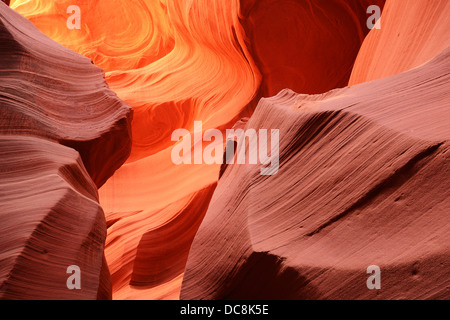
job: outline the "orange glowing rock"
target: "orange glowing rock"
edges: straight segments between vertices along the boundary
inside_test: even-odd
[[[31,20],[37,27],[54,40],[90,58],[106,71],[106,81],[119,97],[133,107],[134,113],[132,128],[133,143],[130,157],[125,165],[99,190],[100,198],[109,225],[106,248],[106,255],[112,277],[114,298],[178,298],[186,256],[196,230],[188,221],[200,221],[208,205],[209,193],[201,190],[214,190],[219,174],[220,165],[174,165],[171,160],[171,151],[175,142],[171,141],[171,134],[176,128],[187,128],[192,134],[194,121],[202,121],[204,130],[218,127],[223,133],[244,115],[249,116],[252,112],[253,99],[260,97],[261,74],[247,46],[254,54],[267,47],[268,43],[256,42],[248,26],[263,28],[267,21],[254,22],[255,15],[246,2],[236,0],[160,1],[148,0],[136,2],[113,0],[81,2],[81,29],[71,30],[66,28],[67,8],[73,1],[36,0],[32,1],[13,0],[10,6]],[[306,49],[294,58],[303,63],[294,66],[293,74],[270,80],[263,67],[264,83],[272,80],[271,90],[288,87],[294,82],[293,75],[309,81],[296,81],[302,89],[324,91],[346,82],[357,51],[367,31],[362,29],[366,16],[363,6],[347,5],[341,1],[321,4],[338,10],[325,17],[310,18],[308,7],[298,6],[299,11],[291,11],[294,23],[286,25],[279,14],[273,24],[275,30],[285,28],[287,34],[304,19],[311,19],[313,24],[324,26],[322,34],[333,43],[328,54],[319,39],[314,39],[315,28],[305,28],[309,36]],[[152,233],[168,238],[165,249],[169,252],[180,251],[180,259],[153,254],[164,250],[141,239],[145,236],[150,239]],[[279,48],[302,49],[300,44],[286,36],[278,40]],[[319,65],[326,65],[336,53],[338,58],[332,71],[327,71]],[[193,200],[198,206],[189,219],[183,217]],[[139,252],[148,252],[154,264],[144,263]],[[185,230],[182,237],[171,238],[170,231],[174,229]],[[325,52],[323,56],[304,54],[315,49]],[[162,275],[165,280],[151,279],[150,275]],[[343,16],[345,24],[333,23]],[[314,12],[318,13],[325,9],[318,6]],[[303,70],[305,65],[316,66]],[[336,32],[340,40],[333,39]],[[358,7],[362,10],[354,16]],[[317,69],[322,71],[313,77]],[[142,265],[150,269],[144,272]],[[197,198],[204,197],[203,203]],[[277,68],[284,71],[290,68]],[[181,224],[175,227],[175,221]]]
[[[130,151],[130,125],[132,114],[131,108],[122,101],[110,90],[105,82],[103,71],[92,64],[91,60],[66,48],[47,37],[20,15],[2,4],[0,4],[2,44],[0,48],[0,76],[5,80],[0,83],[3,98],[0,110],[0,134],[19,134],[43,137],[73,148],[79,152],[86,168],[99,188],[127,158]]]
[[[43,136],[75,148],[80,151],[84,164],[99,188],[100,202],[106,215],[107,231],[105,254],[111,277],[113,299],[179,299],[186,263],[192,242],[208,208],[214,215],[219,215],[220,205],[208,206],[220,175],[232,166],[208,165],[174,165],[170,155],[176,143],[170,138],[174,129],[185,128],[193,134],[195,121],[201,121],[204,131],[215,127],[224,133],[243,117],[250,117],[260,97],[276,95],[281,89],[289,88],[302,93],[320,93],[347,85],[360,46],[369,31],[366,27],[368,5],[384,5],[385,0],[337,0],[315,1],[271,0],[145,0],[137,1],[115,0],[80,1],[81,29],[67,29],[67,8],[75,3],[71,0],[11,0],[11,7],[26,17],[51,39],[89,58],[105,71],[105,80],[117,96],[133,108],[132,130],[128,127],[130,119],[129,109],[97,79],[96,92],[109,92],[96,100],[114,102],[116,112],[105,112],[108,116],[94,112],[82,126],[67,125],[75,114],[64,115],[61,126],[54,124],[50,130],[37,131]],[[445,26],[446,18],[426,2],[414,7],[406,20],[395,22],[393,17],[399,14],[400,1],[388,0],[381,30],[373,30],[359,55],[350,84],[355,84],[404,71],[435,56],[443,45],[435,39],[448,39],[442,26],[432,22],[434,17]],[[204,261],[201,243],[207,243],[221,255],[225,246],[235,247],[243,244],[242,239],[230,238],[219,247],[211,241],[221,232],[210,234],[203,228],[194,244],[182,297],[214,297],[213,293],[201,286],[194,289],[204,270],[198,264]],[[432,37],[432,28],[438,31],[434,40],[420,39],[423,50],[417,60],[413,57],[418,48],[411,45],[416,38],[399,40],[396,53],[386,68],[380,66],[396,40],[393,34],[397,22],[405,33],[421,9],[426,13],[426,21],[418,18],[427,38]],[[68,143],[57,134],[58,130],[97,138],[87,145]],[[252,248],[243,246],[248,249],[250,265],[261,260],[278,272],[279,261],[271,255],[252,254]],[[363,126],[363,117],[367,116],[374,129],[378,124],[385,135],[389,125],[358,109],[359,125]],[[326,95],[342,102],[354,101],[344,95],[350,92],[361,98],[360,89],[351,90],[343,89]],[[247,185],[247,177],[230,182],[228,190],[218,189],[214,198]],[[266,118],[281,126],[294,119],[282,118],[286,111],[275,110]],[[98,135],[99,123],[104,123],[116,144],[105,143]],[[320,103],[313,97],[305,97],[303,110],[314,110]],[[211,255],[213,263],[225,265],[241,256],[237,253],[230,261]],[[412,53],[398,69],[399,53],[411,49]],[[307,160],[298,171],[303,172],[317,168]],[[94,68],[87,59],[77,62],[79,68]],[[405,133],[407,142],[412,146],[424,146]],[[103,185],[105,181],[129,155],[128,161]],[[316,217],[310,229],[326,223]],[[36,91],[32,93],[39,100],[49,96]],[[226,284],[214,294],[225,296]],[[78,102],[82,104],[93,100],[84,95]],[[289,90],[284,92],[273,100],[282,99],[283,94],[294,96]],[[448,9],[443,1],[438,1],[438,9]],[[386,51],[373,53],[371,48],[378,46]],[[350,125],[352,118],[348,115],[341,120]],[[205,224],[219,228],[210,221],[207,214]],[[391,142],[398,147],[403,136]],[[316,290],[303,297],[317,297]],[[363,91],[379,90],[368,85]],[[212,273],[207,276],[212,283],[216,274]],[[132,145],[129,149],[130,129],[132,133]],[[372,101],[373,96],[368,94],[363,96]],[[414,150],[404,158],[414,157]],[[331,239],[324,239],[324,248]],[[59,113],[58,108],[48,111]]]

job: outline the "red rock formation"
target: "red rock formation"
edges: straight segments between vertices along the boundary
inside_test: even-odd
[[[14,135],[0,136],[0,168],[0,289],[0,299],[87,299],[106,298],[111,295],[111,289],[100,288],[109,279],[109,273],[102,271],[102,265],[106,226],[103,211],[99,204],[97,191],[77,152],[71,148],[39,138]],[[79,265],[81,272],[81,290],[69,290],[65,284],[70,274],[65,273],[70,265]]]
[[[245,128],[278,128],[280,132],[280,169],[275,176],[261,176],[257,165],[228,166],[219,182],[205,217],[191,247],[181,293],[183,299],[450,299],[450,265],[450,170],[450,96],[448,92],[450,81],[450,48],[427,65],[396,76],[312,96],[296,94],[290,90],[284,90],[274,97],[262,99]],[[381,290],[368,290],[366,268],[377,264],[381,269]]]
[[[386,77],[400,73],[421,65],[427,62],[441,52],[450,45],[450,33],[448,27],[450,23],[450,2],[446,0],[425,0],[421,1],[409,0],[387,0],[381,20],[381,29],[373,29],[364,42],[358,55],[349,83],[351,85]]]
[[[131,144],[130,137],[131,108],[118,98],[106,85],[101,69],[92,65],[90,60],[58,44],[45,36],[26,19],[0,2],[0,226],[0,299],[111,299],[111,280],[104,253],[106,223],[103,211],[98,202],[97,186],[102,185],[125,160],[129,153]],[[81,290],[69,290],[66,284],[68,278],[67,267],[77,265],[81,271]]]
[[[249,48],[263,76],[260,92],[260,96],[266,97],[275,95],[282,89],[289,88],[297,92],[308,93],[322,93],[334,88],[343,87],[347,85],[355,59],[366,34],[370,31],[366,26],[366,22],[369,16],[366,12],[369,5],[378,5],[382,10],[385,0],[319,0],[315,1],[281,0],[241,0],[241,8],[243,25],[247,35]]]
[[[203,121],[203,128],[230,128],[241,115],[250,116],[252,112],[252,99],[272,95],[287,87],[303,93],[318,93],[347,85],[354,60],[366,33],[367,6],[373,4],[383,6],[384,0],[363,1],[319,0],[312,1],[274,0],[198,0],[194,1],[162,0],[125,1],[121,0],[86,1],[78,3],[82,13],[81,30],[70,30],[66,27],[67,7],[75,3],[71,0],[13,0],[10,6],[26,17],[52,39],[89,58],[106,71],[106,80],[113,90],[134,109],[133,144],[130,158],[99,191],[101,203],[106,213],[108,229],[105,253],[112,277],[114,299],[178,299],[188,251],[197,229],[204,215],[219,175],[219,165],[176,166],[171,162],[170,154],[174,144],[169,137],[174,129],[185,128],[191,131],[194,120]],[[128,151],[126,140],[122,151],[102,138],[90,140],[98,136],[96,115],[83,127],[73,128],[72,120],[63,115],[62,131],[87,133],[80,143],[60,139],[59,124],[55,122],[41,133],[51,139],[78,149],[88,170],[99,186],[112,173]],[[277,255],[254,253],[240,272],[260,259],[266,260],[269,268],[260,270],[267,279],[280,270]],[[121,122],[110,136],[122,146],[121,137],[128,140]],[[374,63],[377,57],[361,52],[357,68]],[[293,283],[290,273],[295,270],[289,267],[276,286]],[[118,108],[107,127],[124,118],[123,108]],[[289,297],[316,297],[315,290],[309,290],[307,295],[293,293]],[[76,66],[75,74],[89,64],[89,59]],[[86,96],[80,96],[80,104],[92,100]],[[45,111],[59,114],[58,107]],[[32,94],[47,97],[41,90]],[[113,155],[104,157],[111,150],[118,151]],[[225,284],[217,296],[227,291]],[[241,297],[252,293],[240,291]],[[109,102],[118,99],[112,95]],[[345,117],[343,123],[350,121]]]
[[[216,128],[231,128],[257,93],[260,83],[260,74],[246,45],[247,36],[249,45],[264,67],[275,57],[283,60],[274,66],[285,75],[275,78],[266,77],[271,89],[288,87],[294,82],[299,85],[294,88],[321,92],[347,83],[352,64],[365,33],[366,7],[353,1],[348,5],[342,1],[313,1],[313,18],[303,3],[290,1],[278,1],[279,5],[265,1],[262,5],[237,0],[159,1],[150,0],[135,2],[116,0],[79,3],[82,14],[82,26],[80,30],[68,30],[66,9],[73,1],[38,0],[31,2],[16,0],[10,4],[54,40],[90,58],[106,71],[106,80],[113,90],[134,109],[133,132],[133,148],[128,162],[99,191],[109,226],[106,253],[112,275],[115,298],[178,298],[187,251],[195,234],[195,227],[186,223],[200,220],[208,206],[207,196],[202,204],[189,219],[183,217],[192,200],[208,194],[200,190],[213,190],[219,174],[219,165],[174,166],[169,155],[174,144],[169,137],[174,129],[185,128],[192,131],[194,120],[203,121],[203,129]],[[164,233],[184,229],[185,233],[159,249],[141,238],[152,239],[151,233],[165,238]],[[297,38],[303,32],[303,46],[288,36],[280,37],[274,44],[262,39],[259,29],[266,30],[269,22],[274,31]],[[145,271],[145,280],[141,281],[143,259],[137,257],[139,251],[153,261],[154,269]],[[180,259],[156,254],[164,249],[171,252],[180,251]],[[270,45],[284,52],[287,48],[293,52],[288,62],[284,53],[274,55]],[[149,281],[150,275],[163,275],[167,282]],[[280,12],[296,18],[286,22]],[[275,18],[269,21],[266,14],[272,10]],[[331,60],[336,68],[322,67]],[[310,78],[307,82],[291,78],[300,74],[301,79]],[[168,276],[161,266],[166,266],[172,273]],[[312,50],[320,52],[320,56],[307,53]],[[174,225],[175,222],[184,223],[184,227]],[[318,25],[322,39],[317,37]],[[262,72],[267,75],[266,68],[262,67]]]
[[[131,108],[121,101],[108,87],[104,80],[104,72],[92,64],[90,60],[56,43],[44,35],[27,20],[3,4],[0,4],[0,30],[2,38],[0,49],[0,76],[7,81],[1,81],[2,105],[0,112],[0,134],[19,134],[39,136],[74,148],[79,151],[86,168],[98,187],[102,185],[127,158],[130,151],[130,136]]]

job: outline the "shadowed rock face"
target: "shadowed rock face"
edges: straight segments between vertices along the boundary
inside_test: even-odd
[[[0,2],[0,236],[0,299],[111,299],[111,285],[110,276],[104,253],[106,233],[106,223],[104,213],[98,202],[97,187],[103,184],[126,159],[131,147],[130,132],[131,108],[119,99],[106,85],[103,72],[88,59],[67,49],[46,37],[27,20]],[[81,273],[81,290],[69,290],[66,284],[68,277],[67,268],[72,265],[79,266]]]
[[[448,125],[450,100],[448,89],[450,82],[450,48],[424,66],[396,76],[347,88],[334,90],[322,95],[301,95],[285,89],[273,98],[262,99],[245,128],[280,129],[280,168],[275,176],[261,176],[257,165],[228,165],[219,182],[205,217],[192,245],[185,273],[181,295],[182,299],[268,298],[355,299],[373,298],[400,299],[449,299],[450,259],[450,224],[448,212],[450,206],[449,169],[450,129]],[[382,290],[368,290],[366,268],[372,265],[381,266],[383,281]],[[291,285],[279,287],[280,282]]]
[[[106,225],[103,211],[98,202],[97,190],[86,171],[78,153],[73,149],[39,138],[14,135],[0,136],[0,165],[2,169],[0,173],[0,231],[2,236],[0,240],[0,299],[96,299],[99,292],[99,286],[109,278],[109,273],[101,275],[104,244],[106,233]],[[67,266],[78,265],[82,273],[81,290],[69,290],[66,285],[66,281],[70,274],[66,274]],[[100,297],[110,296],[110,289]]]
[[[309,1],[287,0],[241,0],[242,23],[248,38],[248,45],[251,52],[263,77],[258,97],[266,97],[275,95],[282,89],[289,88],[297,92],[312,94],[325,92],[335,88],[346,86],[348,82],[356,56],[363,41],[369,30],[366,25],[368,16],[366,12],[369,5],[377,5],[383,8],[385,0],[321,0]]]
[[[15,134],[39,136],[74,148],[79,152],[87,170],[98,187],[102,185],[129,156],[131,136],[130,130],[131,108],[122,101],[110,90],[105,82],[103,71],[92,64],[91,60],[63,47],[44,35],[26,19],[4,5],[0,4],[0,33],[2,45],[0,47],[0,76],[3,80],[0,84],[0,134]]]

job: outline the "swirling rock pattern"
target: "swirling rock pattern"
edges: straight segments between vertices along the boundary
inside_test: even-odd
[[[92,59],[94,63],[106,71],[106,81],[121,99],[133,106],[135,115],[133,125],[133,147],[129,162],[141,159],[172,147],[170,136],[174,129],[183,128],[192,129],[194,120],[204,120],[204,129],[220,127],[231,121],[236,121],[235,117],[252,98],[259,84],[259,74],[245,46],[241,26],[238,19],[239,11],[238,1],[206,0],[186,1],[138,1],[108,0],[79,3],[82,16],[82,26],[80,30],[69,30],[66,26],[67,15],[66,10],[74,1],[66,0],[56,2],[51,0],[19,1],[12,1],[11,6],[29,19],[43,32],[56,41]],[[104,19],[104,15],[110,15],[112,19]]]
[[[0,233],[0,299],[111,299],[110,275],[104,253],[106,233],[106,222],[104,213],[98,202],[97,187],[103,184],[125,160],[129,154],[131,146],[130,132],[131,108],[122,101],[110,90],[105,82],[101,69],[93,65],[90,60],[58,44],[44,35],[26,19],[1,2],[0,7]],[[66,272],[70,265],[77,265],[81,271],[81,290],[69,290],[65,282],[69,276]]]
[[[133,133],[133,147],[128,162],[100,191],[102,205],[107,215],[108,231],[106,255],[113,279],[114,298],[178,298],[183,271],[189,248],[218,177],[219,165],[174,166],[170,157],[173,143],[170,138],[173,130],[179,128],[193,129],[193,120],[203,120],[203,130],[216,127],[223,129],[238,119],[238,115],[252,99],[258,87],[260,76],[244,44],[242,28],[239,21],[239,1],[200,0],[196,1],[111,1],[83,2],[79,4],[82,14],[82,26],[80,30],[66,29],[67,8],[73,1],[16,1],[11,2],[11,7],[23,14],[51,38],[90,58],[106,71],[106,79],[111,88],[134,108]],[[140,238],[151,238],[150,231],[167,238],[172,230],[183,230],[183,234],[174,241],[168,241],[159,249]],[[158,255],[159,262],[148,266],[155,269],[143,272],[141,255],[154,257],[154,252],[163,252],[162,247],[175,254],[166,256]],[[200,206],[197,210],[188,209],[192,200]],[[165,283],[151,277],[159,274],[164,274]],[[168,266],[168,262],[172,263],[167,272],[158,269]],[[175,226],[175,221],[184,225]]]
[[[396,76],[319,95],[302,95],[286,89],[274,97],[261,100],[245,128],[280,128],[280,170],[275,176],[261,176],[257,165],[228,166],[219,182],[205,217],[193,243],[186,268],[181,295],[183,299],[450,299],[450,222],[448,212],[450,205],[449,171],[450,127],[450,96],[448,90],[450,82],[450,48],[427,65]],[[382,290],[368,290],[366,268],[376,264],[382,269]]]
[[[133,143],[130,159],[99,191],[101,203],[106,212],[108,227],[106,255],[112,275],[114,298],[123,299],[178,298],[187,254],[199,223],[205,212],[219,175],[220,165],[174,166],[170,157],[174,144],[169,137],[175,129],[186,128],[192,132],[194,120],[203,121],[203,131],[211,128],[230,129],[241,116],[249,116],[254,109],[253,99],[259,99],[261,80],[270,85],[270,93],[277,89],[263,65],[273,61],[264,59],[268,46],[274,44],[265,42],[258,30],[267,24],[264,8],[248,1],[199,0],[193,1],[134,1],[113,0],[79,3],[83,23],[80,30],[68,30],[66,9],[73,1],[35,0],[31,1],[13,0],[11,6],[30,20],[42,31],[54,40],[90,58],[106,71],[106,81],[119,97],[134,108],[134,118],[132,128]],[[368,30],[363,29],[366,13],[362,5],[348,5],[343,1],[314,1],[313,24],[323,25],[320,35],[332,42],[334,46],[327,46],[312,34],[318,30],[307,27],[302,21],[310,18],[309,7],[289,1],[279,1],[281,12],[288,12],[294,19],[285,24],[280,14],[272,24],[287,34],[296,31],[295,36],[300,37],[302,32],[308,35],[302,46],[288,37],[280,38],[277,44],[282,52],[286,48],[298,50],[288,62],[302,61],[278,70],[292,72],[276,79],[282,88],[291,87],[296,76],[309,81],[297,81],[298,87],[316,92],[323,92],[340,84],[345,85],[359,46]],[[173,236],[173,230],[183,230],[182,234],[170,241],[153,243],[143,239],[168,238]],[[319,64],[326,65],[333,54],[340,56],[327,72]],[[311,48],[321,51],[324,55],[306,55]],[[165,251],[180,254],[156,255]],[[197,210],[190,210],[193,202],[197,204]],[[336,23],[342,16],[345,23]],[[303,28],[297,29],[297,23],[302,23]],[[310,76],[320,69],[320,75]],[[316,68],[303,68],[315,64]],[[332,9],[324,16],[325,9]],[[289,13],[292,5],[296,10]]]
[[[12,0],[11,7],[25,16],[50,38],[87,57],[104,70],[107,83],[134,111],[132,148],[129,159],[99,191],[108,226],[105,255],[110,270],[114,299],[174,299],[179,297],[186,261],[194,237],[207,209],[219,176],[228,181],[231,168],[215,165],[175,166],[170,157],[174,142],[169,138],[174,129],[186,128],[192,132],[194,120],[203,121],[203,130],[231,128],[241,117],[251,116],[257,101],[264,96],[272,96],[285,87],[303,93],[321,93],[347,84],[357,52],[368,30],[365,25],[367,5],[384,5],[385,0],[361,1],[322,0],[306,1],[280,0],[196,0],[192,1],[164,0],[123,1],[119,0],[80,1],[82,24],[78,31],[66,28],[67,6],[74,4],[72,0]],[[415,136],[416,128],[391,129],[388,117],[400,127],[400,115],[409,119],[407,111],[384,110],[389,116],[381,119],[361,106],[365,103],[358,100],[358,108],[349,113],[332,110],[317,112],[319,118],[310,120],[312,133],[305,145],[317,141],[325,149],[325,141],[336,147],[329,152],[340,151],[334,142],[345,144],[338,135],[336,141],[322,138],[314,126],[324,122],[331,132],[345,131],[356,145],[367,143],[371,137],[367,131],[378,132],[382,138],[376,146],[386,146],[384,153],[375,154],[376,148],[362,148],[381,163],[403,147],[408,147],[400,161],[433,157],[443,146],[427,145],[424,129]],[[231,276],[231,287],[243,279],[252,285],[258,276],[279,281],[257,291],[264,294],[272,291],[274,297],[329,297],[310,283],[310,272],[298,276],[298,261],[286,260],[280,251],[266,252],[267,246],[252,248],[244,245],[244,233],[237,236],[231,231],[227,242],[217,241],[233,256],[229,263],[239,261]],[[262,107],[278,126],[289,115],[300,125],[307,110],[313,111],[325,102],[339,101],[339,108],[353,102],[351,93],[375,103],[369,87],[352,91],[347,89],[316,96],[298,98],[289,90],[270,100],[263,100],[251,125],[262,120]],[[419,20],[421,41],[410,41],[403,49],[400,45],[384,74],[389,75],[404,71],[433,57],[445,46],[423,40],[437,30],[436,39],[445,39],[445,32],[432,20],[446,21],[443,15],[431,9],[431,1],[412,10],[415,15],[423,10],[427,17]],[[128,151],[129,133],[121,122],[114,137],[120,147],[106,144],[107,153],[60,140],[54,128],[41,134],[79,150],[86,167],[98,186],[115,170]],[[207,240],[203,228],[192,251],[183,297],[254,297],[255,292],[229,288],[223,282],[214,294],[204,287],[216,276],[213,272],[194,289],[193,281],[200,279],[197,263],[204,257],[198,255],[201,245],[216,247],[214,235]],[[326,252],[325,242],[333,244],[331,238],[317,238],[330,230],[326,222],[341,216],[331,204],[325,208],[318,204],[328,215],[312,214],[308,227],[303,225],[321,253]],[[372,67],[380,68],[380,52],[373,56],[367,41],[358,58],[351,84],[373,78]],[[401,6],[401,1],[388,0],[382,30],[391,39],[397,23],[401,28],[403,38],[414,19],[406,13],[400,21],[393,21]],[[286,110],[267,111],[264,106],[272,99],[277,107],[282,102],[302,101],[299,112],[286,114]],[[410,61],[420,46],[432,48],[418,60],[398,68],[399,54],[409,50],[413,53],[405,61]],[[336,261],[336,256],[324,261],[313,257],[304,264],[319,272]],[[354,179],[363,179],[369,190],[372,183],[390,178],[386,170],[373,177],[358,175]],[[378,30],[369,33],[375,45],[387,52],[402,41],[392,43],[374,38]],[[254,237],[265,224],[252,223],[256,210],[250,212],[251,242],[263,240]],[[295,241],[298,234],[289,230],[278,238],[281,244],[294,234],[293,245],[300,245],[299,250],[307,250]],[[338,262],[336,270],[344,276],[354,276],[343,262]],[[245,175],[236,190],[243,186],[258,189]],[[243,219],[242,226],[247,224],[239,207],[237,213],[223,219]],[[227,277],[228,261],[214,260]],[[111,123],[123,118],[125,109],[119,106]],[[385,99],[386,86],[381,85],[372,89]],[[308,168],[317,169],[313,162],[307,162],[297,171],[306,172]],[[336,183],[350,193],[342,173]],[[340,127],[346,125],[366,134],[358,140],[358,134]],[[367,254],[357,266],[358,271],[373,256]],[[348,200],[357,203],[363,195],[355,193]],[[413,123],[419,117],[426,117],[426,111],[412,115]],[[413,266],[415,275],[421,276],[421,267]],[[95,137],[96,123],[88,122],[83,130],[92,125]],[[404,259],[399,262],[398,267],[411,266]],[[114,156],[102,157],[112,150],[119,150]],[[337,188],[332,195],[337,205],[345,205],[336,199]],[[80,98],[80,104],[92,100],[86,96]],[[438,255],[446,251],[438,246],[434,252]],[[74,126],[65,118],[63,128]],[[281,285],[291,289],[279,294]],[[317,156],[311,151],[311,158],[326,161]],[[223,191],[219,188],[215,198],[220,198]],[[438,8],[445,9],[444,2],[438,2]],[[442,141],[430,134],[430,141]],[[410,78],[405,78],[410,86],[415,87]],[[287,222],[297,223],[287,214]],[[272,239],[271,232],[260,235]],[[219,208],[211,206],[209,211],[216,212]],[[325,197],[327,191],[317,185]],[[246,254],[237,252],[246,246]],[[281,203],[272,198],[274,207]],[[209,212],[204,223],[210,223]],[[413,297],[418,291],[407,291]],[[441,228],[436,235],[443,238]],[[248,270],[252,270],[253,278],[248,276]],[[430,296],[440,296],[435,290]],[[393,80],[391,86],[401,85]],[[425,257],[419,264],[429,261]],[[111,159],[112,163],[100,163]]]

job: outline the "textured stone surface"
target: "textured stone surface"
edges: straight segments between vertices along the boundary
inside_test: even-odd
[[[450,279],[450,183],[450,124],[450,48],[428,64],[400,75],[334,91],[321,95],[300,95],[286,89],[273,98],[262,99],[245,128],[280,129],[280,170],[275,176],[260,176],[258,165],[228,165],[219,182],[205,217],[191,247],[181,293],[183,299],[448,299]],[[376,264],[382,269],[382,290],[368,290],[366,268]]]
[[[103,184],[125,160],[129,154],[131,146],[130,128],[131,109],[108,88],[101,69],[92,65],[90,60],[60,45],[45,36],[26,19],[0,2],[0,236],[0,299],[111,299],[112,286],[104,252],[106,233],[106,222],[103,210],[99,205],[97,187]],[[72,264],[81,268],[81,290],[69,290],[65,282],[71,274],[65,273]]]
[[[363,41],[369,30],[365,24],[369,16],[366,12],[369,5],[378,5],[382,10],[385,0],[319,0],[309,1],[287,0],[241,0],[242,23],[247,35],[249,48],[263,77],[258,98],[276,95],[282,89],[289,88],[297,92],[312,94],[325,92],[335,88],[346,86],[352,70],[353,64]]]
[[[22,16],[0,3],[0,76],[1,80],[0,85],[0,134],[17,134],[39,136],[74,148],[79,151],[86,167],[97,186],[101,186],[128,157],[130,151],[131,131],[130,133],[131,108],[122,101],[110,90],[105,82],[103,71],[92,64],[91,60],[66,48],[47,37]]]
[[[203,130],[218,128],[223,131],[232,127],[239,118],[251,116],[260,98],[277,94],[280,89],[290,88],[299,93],[322,93],[330,89],[346,86],[357,53],[366,33],[367,5],[372,4],[383,6],[385,1],[297,0],[196,0],[192,1],[164,0],[125,1],[121,0],[82,1],[78,3],[82,13],[81,30],[71,30],[66,27],[67,7],[75,3],[71,0],[11,0],[11,7],[22,14],[53,40],[89,58],[105,71],[106,83],[134,110],[132,151],[128,160],[99,191],[101,204],[105,211],[108,229],[105,253],[112,277],[113,299],[177,299],[179,295],[189,248],[207,209],[219,175],[230,168],[213,165],[174,165],[170,158],[173,145],[170,136],[174,129],[185,128],[192,132],[194,120],[203,121]],[[402,0],[388,0],[389,7],[381,31],[390,40],[376,39],[377,29],[370,32],[374,46],[364,45],[356,63],[357,76],[352,84],[402,72],[427,61],[439,53],[447,35],[442,28],[447,20],[439,10],[446,8],[443,2],[417,1],[416,6],[411,0],[401,13]],[[129,139],[125,133],[116,135],[115,146],[103,143],[91,148],[57,140],[79,150],[89,172],[99,186],[120,161],[127,151],[120,139]],[[280,252],[268,254],[250,249],[246,266],[237,277],[247,276],[242,285],[280,273],[271,296],[276,298],[280,287],[309,282],[305,277],[292,282],[291,272],[296,268],[281,272]],[[357,124],[362,126],[363,112],[369,112],[370,128],[379,126],[388,150],[389,117],[399,126],[402,121],[408,122],[410,115],[402,113],[402,119],[392,110],[388,117],[376,118],[373,112],[359,107]],[[405,145],[415,145],[414,152],[406,153],[407,159],[428,146],[423,141],[426,135],[424,130],[414,137],[417,128],[430,124],[425,112],[411,113],[411,118],[424,117],[423,126],[416,123],[405,137]],[[346,89],[321,96],[302,97],[311,111],[325,99],[354,103],[352,92]],[[331,203],[321,221],[316,214],[310,232],[318,228],[322,236],[329,226],[319,229],[327,221],[327,214],[332,215],[343,208],[333,208]],[[279,296],[315,298],[324,296],[316,290],[304,290],[300,293],[291,288]],[[218,248],[228,253],[235,242],[241,246],[240,239],[229,237],[219,246],[204,239],[204,246]],[[80,133],[98,137],[98,126],[91,117],[80,129]],[[352,123],[349,115],[330,110],[335,127]],[[280,100],[289,108],[292,93],[288,90],[272,100],[276,106]],[[73,132],[72,121],[68,125],[63,112],[63,124],[52,123],[63,132]],[[411,89],[406,92],[391,92],[396,102],[415,92]],[[365,99],[378,108],[376,98],[367,86]],[[232,296],[225,282],[218,290],[217,296]],[[315,162],[307,162],[298,172],[316,171]],[[98,120],[114,123],[124,115],[120,112],[106,120],[100,116]],[[41,130],[56,142],[58,129]],[[245,177],[242,184],[258,189],[259,180],[254,183]],[[251,267],[254,276],[248,277],[246,270],[254,264],[265,266],[261,270]],[[322,150],[335,141],[320,137]],[[66,54],[51,51],[45,55],[69,58]],[[365,260],[356,268],[361,271],[362,287],[367,276],[361,268]],[[293,182],[296,176],[293,172],[286,180],[294,186],[302,182]],[[241,187],[236,179],[228,188],[229,192]],[[312,126],[325,121],[321,112],[320,118],[311,120]],[[379,69],[382,76],[372,77],[372,68]],[[45,92],[33,89],[38,97],[49,97]],[[338,263],[336,268],[344,270],[341,279],[347,277],[347,270]],[[412,272],[418,276],[426,267],[414,268]],[[90,62],[86,59],[76,67],[84,69]],[[268,188],[279,196],[277,183]],[[240,297],[256,293],[238,290]],[[367,162],[378,154],[367,152]],[[79,101],[84,105],[90,98],[82,96]],[[109,149],[119,152],[108,159]],[[72,78],[65,79],[72,88],[75,84]],[[274,119],[284,121],[284,111]],[[348,139],[356,139],[357,134],[351,131]],[[399,143],[398,136],[392,137],[393,145]],[[394,32],[397,28],[403,30],[398,37]],[[315,142],[313,134],[306,144]],[[59,114],[59,108],[47,110]],[[337,260],[328,260],[327,267]],[[380,92],[379,88],[373,87],[375,94]],[[338,185],[348,192],[345,184]],[[109,286],[106,280],[100,287]],[[125,130],[120,124],[118,131]],[[110,159],[111,163],[101,162]]]

